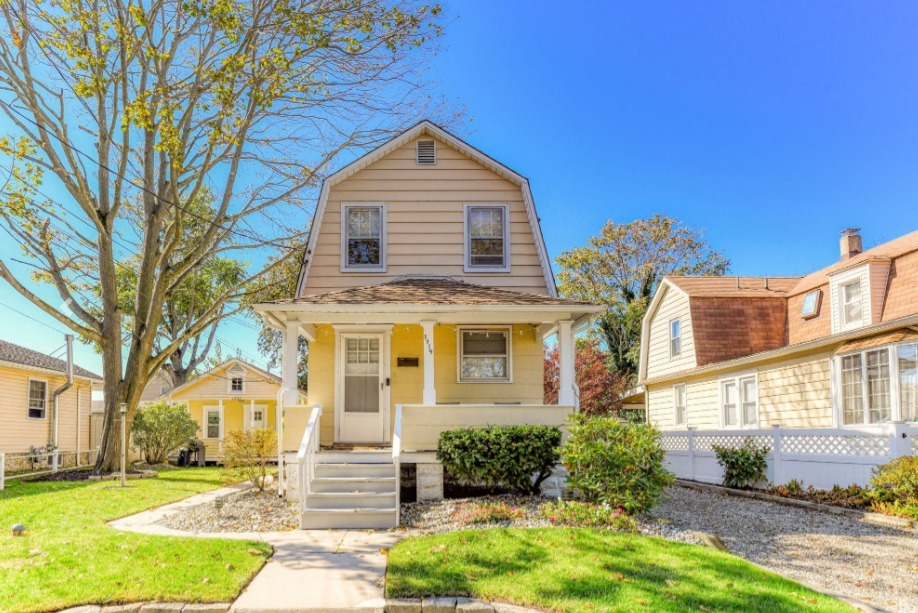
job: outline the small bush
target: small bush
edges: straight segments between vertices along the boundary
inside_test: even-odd
[[[623,532],[637,532],[637,520],[620,508],[614,509],[610,507],[587,502],[558,500],[540,505],[539,512],[544,518],[554,525],[610,529]]]
[[[464,485],[483,484],[492,489],[502,487],[533,494],[538,493],[541,483],[547,478],[558,461],[558,452],[561,440],[561,429],[545,426],[504,426],[497,427],[460,429],[442,432],[438,443],[437,458],[448,472]]]
[[[768,452],[767,448],[756,444],[754,440],[747,438],[742,446],[738,447],[716,446],[712,447],[717,457],[717,461],[724,469],[724,477],[723,484],[728,487],[744,489],[752,486],[766,478],[767,463],[766,458]]]
[[[621,508],[630,513],[639,513],[650,509],[657,503],[665,487],[673,483],[674,477],[664,466],[665,453],[660,443],[659,431],[650,425],[625,423],[606,417],[591,417],[580,414],[573,416],[569,439],[562,448],[562,460],[569,473],[568,484],[579,491],[580,495],[588,501],[600,503],[613,508]]]
[[[805,488],[799,481],[793,480],[785,485],[772,486],[768,492],[783,497],[848,508],[863,508],[869,505],[869,493],[866,489],[856,485],[844,486],[834,485],[830,490],[822,490],[809,486]]]
[[[199,429],[198,425],[191,417],[185,404],[173,405],[161,401],[139,407],[133,421],[131,435],[134,445],[140,450],[148,464],[161,464],[166,462],[170,453],[193,440]]]
[[[892,460],[887,464],[875,468],[870,484],[871,488],[870,495],[873,510],[880,513],[905,517],[918,520],[918,456],[907,456]]]
[[[463,524],[482,524],[506,521],[510,521],[521,518],[524,514],[523,510],[517,507],[514,507],[504,502],[485,502],[483,503],[470,503],[465,505],[453,512],[452,519]]]
[[[269,462],[276,459],[277,450],[276,433],[267,429],[232,431],[225,436],[223,446],[224,471],[232,478],[250,482],[261,491],[265,491]]]

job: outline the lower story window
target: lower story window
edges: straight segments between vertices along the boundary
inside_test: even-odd
[[[721,382],[722,419],[725,427],[751,427],[758,424],[758,403],[756,377],[752,375],[728,379]]]
[[[486,329],[460,329],[459,348],[459,382],[506,382],[510,380],[510,328],[490,328]]]
[[[41,419],[45,418],[47,405],[47,382],[39,380],[29,380],[28,414],[29,418]]]
[[[682,425],[686,424],[686,384],[678,384],[673,387],[674,405],[674,420],[676,425]]]
[[[918,421],[918,343],[909,345],[900,345],[897,349],[897,365],[899,377],[899,387],[900,419],[908,421]]]
[[[206,412],[206,438],[212,439],[216,439],[220,438],[221,415],[219,410],[215,409],[208,409]]]
[[[888,347],[862,353],[844,356],[841,360],[841,382],[842,422],[846,425],[881,423],[890,420],[892,416],[891,373]]]

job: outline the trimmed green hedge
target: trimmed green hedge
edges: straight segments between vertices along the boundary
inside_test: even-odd
[[[464,485],[483,484],[493,489],[500,487],[531,493],[538,493],[541,483],[548,477],[559,460],[559,450],[561,442],[561,430],[555,427],[531,426],[501,426],[452,430],[441,433],[437,451],[437,458],[448,472],[454,476]]]

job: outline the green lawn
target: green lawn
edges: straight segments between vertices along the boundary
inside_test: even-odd
[[[151,600],[197,602],[231,601],[241,591],[265,562],[271,550],[267,544],[257,542],[148,536],[117,531],[106,526],[105,522],[225,485],[218,469],[196,468],[160,472],[159,478],[128,481],[130,487],[121,489],[116,482],[9,482],[0,499],[0,611],[47,611],[87,603],[122,603]],[[25,537],[11,537],[9,527],[22,522],[28,530]]]
[[[650,610],[655,611],[853,611],[845,604],[815,592],[733,556],[712,549],[641,536],[586,529],[546,528],[476,530],[405,539],[390,550],[385,592],[391,597],[415,597],[429,595],[463,595],[565,612]]]

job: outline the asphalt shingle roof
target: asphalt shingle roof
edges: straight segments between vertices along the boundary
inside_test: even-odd
[[[5,341],[0,340],[0,361],[17,364],[24,366],[60,372],[63,374],[67,372],[67,366],[66,361],[52,357],[46,354]],[[80,367],[74,364],[74,375],[84,378],[102,380],[102,377]]]
[[[446,278],[407,278],[376,285],[358,287],[314,295],[278,301],[277,304],[311,304],[320,305],[343,304],[417,304],[471,306],[494,306],[498,305],[523,306],[591,306],[587,302],[536,294],[519,292],[477,285]]]

